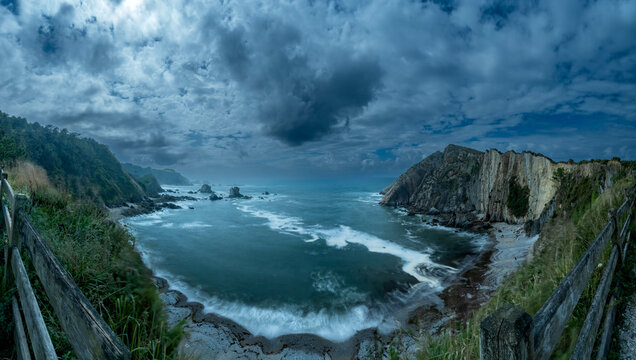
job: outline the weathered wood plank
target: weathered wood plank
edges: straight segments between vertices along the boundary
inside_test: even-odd
[[[596,290],[596,292],[583,325],[581,329],[573,352],[570,359],[589,359],[591,356],[597,333],[601,320],[615,269],[619,255],[618,245],[614,245],[609,259],[600,282]]]
[[[29,253],[36,271],[48,296],[50,302],[76,354],[79,359],[130,359],[130,352],[90,303],[77,286],[69,274],[62,266],[42,239],[28,219],[24,211],[20,210],[18,214],[19,220],[20,234]]]
[[[532,317],[521,308],[510,303],[506,303],[485,319],[480,324],[480,360],[498,360],[502,359],[523,360],[533,359],[533,330]]]
[[[4,193],[11,209],[14,209],[15,205],[15,195],[13,190],[6,178],[1,179],[2,193],[3,195]]]
[[[6,205],[2,203],[2,209],[5,226],[5,227],[7,231],[8,243],[11,244],[11,237],[13,234],[13,221],[11,216],[10,211]]]
[[[37,360],[43,359],[58,360],[45,324],[31,286],[23,263],[19,251],[14,246],[11,250],[11,263],[16,285],[28,328],[30,338],[33,348],[34,355]]]
[[[625,259],[629,246],[631,236],[631,232],[629,232],[626,237],[625,241],[624,242],[624,247],[622,253],[622,257],[621,262],[624,263]]]
[[[617,310],[617,297],[614,293],[610,299],[609,306],[604,319],[603,324],[603,331],[601,336],[598,350],[596,358],[597,360],[601,360],[606,358],[609,352],[612,338],[612,335],[616,318]]]
[[[624,202],[621,205],[616,212],[616,216],[620,221],[620,219],[623,215],[629,206],[630,200],[629,198],[626,198]]]
[[[622,239],[626,233],[629,226],[631,222],[631,215],[628,215],[628,217],[626,219],[625,223],[624,223],[619,235],[619,239],[623,240]]]
[[[8,208],[5,204],[2,204],[3,222],[7,231],[7,239],[4,248],[4,270],[3,274],[2,285],[3,289],[6,289],[9,284],[9,276],[8,274],[10,258],[9,257],[9,252],[11,241],[11,237],[13,234],[13,228],[11,219]]]
[[[12,308],[14,323],[14,341],[16,345],[16,349],[17,355],[18,360],[29,360],[31,359],[29,350],[28,346],[28,342],[25,333],[22,318],[18,304],[17,300],[14,295],[12,298]]]
[[[562,281],[555,291],[534,316],[534,332],[535,360],[548,359],[552,353],[565,327],[570,316],[598,263],[603,251],[616,228],[614,221],[610,221],[597,236],[592,244]]]

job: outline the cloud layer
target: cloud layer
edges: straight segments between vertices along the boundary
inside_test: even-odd
[[[329,1],[216,1],[151,1],[139,0],[59,2],[15,1],[0,2],[0,110],[46,124],[64,127],[106,143],[120,159],[147,165],[176,167],[197,176],[218,176],[395,173],[451,142],[482,149],[491,148],[540,151],[558,160],[619,156],[636,159],[636,20],[636,2],[623,0],[577,1]]]

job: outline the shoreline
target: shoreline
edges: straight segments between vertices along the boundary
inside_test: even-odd
[[[464,321],[486,302],[501,280],[503,271],[513,271],[523,264],[532,250],[533,241],[529,241],[523,230],[523,225],[511,225],[503,223],[494,223],[490,229],[479,231],[465,231],[476,235],[483,234],[489,238],[477,254],[467,260],[456,276],[440,291],[430,295],[430,302],[410,305],[402,310],[402,327],[384,335],[375,327],[360,330],[344,342],[335,342],[310,333],[282,335],[271,339],[254,335],[245,328],[232,320],[214,313],[205,313],[203,304],[190,300],[183,292],[170,288],[169,282],[153,273],[153,280],[158,290],[171,326],[183,321],[185,336],[179,345],[179,353],[186,355],[192,355],[199,358],[231,359],[239,357],[251,359],[282,359],[286,358],[329,359],[363,358],[383,353],[389,344],[398,340],[403,352],[415,355],[418,345],[416,338],[422,330],[434,335],[453,321]],[[117,223],[125,217],[122,213],[124,207],[110,209],[109,219]],[[506,252],[506,245],[515,244],[527,251]],[[462,228],[434,225],[441,229],[458,232]]]

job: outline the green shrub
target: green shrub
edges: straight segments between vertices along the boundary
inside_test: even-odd
[[[515,217],[521,217],[526,215],[528,211],[529,207],[529,190],[528,186],[521,186],[518,182],[516,176],[512,176],[509,181],[509,192],[507,200],[507,207],[512,213]]]
[[[29,193],[30,201],[26,210],[35,226],[62,265],[67,270],[83,293],[117,335],[131,351],[132,359],[171,359],[177,357],[177,347],[183,335],[182,325],[169,328],[158,292],[151,279],[151,273],[144,265],[139,255],[133,247],[134,239],[125,229],[106,219],[107,213],[96,203],[74,201],[71,195],[57,190],[48,184],[46,173],[36,166],[33,171],[11,172],[9,178],[16,191]],[[28,256],[22,256],[44,319],[58,356],[63,359],[74,359],[74,353],[51,307],[46,294],[33,270]],[[11,289],[0,296],[0,349],[0,359],[10,358],[13,350],[12,322],[10,300]]]
[[[94,203],[65,203],[61,204],[47,194],[43,197],[37,195],[34,199],[38,205],[31,213],[34,223],[46,240],[59,261],[71,275],[84,294],[114,331],[131,350],[133,359],[169,359],[175,357],[178,344],[183,333],[180,326],[171,329],[167,326],[162,304],[155,287],[151,280],[151,273],[143,264],[139,255],[132,247],[133,238],[126,230],[112,222],[106,220],[106,213]]]

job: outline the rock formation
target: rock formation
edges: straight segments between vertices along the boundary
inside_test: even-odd
[[[200,193],[212,193],[212,190],[209,184],[203,184],[199,190]]]
[[[219,200],[223,199],[222,197],[218,195],[213,191],[212,191],[210,196],[209,199],[213,201],[215,200]]]
[[[558,184],[553,178],[554,172],[561,167],[567,172],[572,172],[579,176],[604,176],[604,187],[611,185],[611,178],[621,167],[620,162],[616,161],[573,163],[558,163],[540,154],[529,152],[517,153],[513,151],[502,153],[495,149],[484,152],[450,144],[443,152],[436,152],[411,167],[392,184],[381,192],[384,196],[380,203],[384,205],[403,206],[411,212],[435,214],[449,214],[456,220],[450,224],[457,226],[459,221],[470,221],[474,218],[489,221],[505,221],[511,223],[524,223],[528,221],[545,220],[544,210],[550,212],[550,204],[556,193]],[[527,209],[524,215],[515,216],[508,206],[511,202],[510,190],[516,187],[523,189],[524,199],[513,199],[525,202]]]
[[[231,189],[230,187],[228,198],[241,198],[245,197],[240,193],[240,191],[239,187],[232,187]]]

